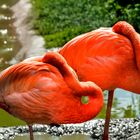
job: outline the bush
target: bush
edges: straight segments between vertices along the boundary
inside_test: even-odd
[[[139,17],[140,11],[140,3],[139,5],[138,0],[131,0],[125,1],[123,4],[123,0],[108,0],[107,4],[107,8],[110,12],[111,10],[111,14],[113,11],[115,18],[116,16],[117,21],[122,20],[124,20],[128,22],[132,25],[133,25],[137,32],[140,32],[140,15]]]
[[[140,20],[139,14],[140,12],[140,5],[135,3],[132,5],[128,4],[124,6],[120,4],[120,0],[107,0],[109,1],[101,0],[94,1],[92,0],[58,0],[32,0],[33,6],[34,15],[35,17],[33,23],[34,23],[34,27],[40,35],[43,35],[45,39],[47,48],[57,47],[61,47],[62,46],[67,42],[74,37],[78,35],[103,26],[104,27],[111,26],[116,22],[119,20],[125,20],[132,24],[139,32],[140,30],[140,25],[138,24]]]

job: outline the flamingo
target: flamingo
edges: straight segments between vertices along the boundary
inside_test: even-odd
[[[0,108],[3,109],[12,115],[24,121],[28,124],[29,128],[30,136],[30,140],[33,140],[32,124],[36,123],[39,124],[54,124],[79,123],[91,119],[97,115],[100,111],[103,105],[103,96],[101,88],[92,82],[88,81],[89,82],[79,82],[78,77],[72,69],[66,62],[64,58],[58,53],[54,52],[47,52],[43,57],[39,57],[29,58],[4,70],[0,75]],[[89,96],[88,103],[85,104],[81,102],[82,96]]]
[[[78,76],[80,81],[91,81],[98,85],[103,90],[109,90],[109,95],[105,123],[103,139],[108,140],[109,123],[112,103],[113,97],[114,89],[120,88],[140,94],[140,36],[135,30],[132,25],[124,21],[119,21],[111,28],[100,28],[84,34],[78,36],[71,40],[67,43],[58,51],[66,60],[69,65],[74,69]]]

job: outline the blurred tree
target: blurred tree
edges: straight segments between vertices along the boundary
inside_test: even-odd
[[[128,22],[133,25],[137,32],[140,32],[140,15],[139,17],[140,11],[140,1],[136,0],[126,0],[128,1],[122,0],[108,0],[106,3],[106,7],[115,18],[112,21],[113,25],[115,20],[115,22],[116,22],[120,20],[124,20]]]
[[[140,4],[140,0],[114,0],[115,3],[117,3],[123,7],[125,7],[130,4],[132,4],[130,5]]]

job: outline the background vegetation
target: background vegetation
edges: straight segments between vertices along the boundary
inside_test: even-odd
[[[140,11],[140,4],[139,0],[86,0],[32,0],[33,5],[34,17],[33,23],[35,28],[39,34],[44,36],[46,43],[46,47],[49,48],[56,47],[60,47],[62,46],[71,39],[76,36],[85,32],[87,32],[102,26],[102,27],[106,27],[111,26],[115,23],[120,20],[125,20],[133,25],[138,32],[140,32],[140,15],[139,17]]]

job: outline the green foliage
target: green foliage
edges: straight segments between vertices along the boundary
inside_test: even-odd
[[[140,5],[137,0],[133,0],[134,1],[132,2],[131,2],[132,0],[127,1],[127,3],[126,1],[124,5],[121,0],[108,0],[107,5],[106,4],[107,9],[113,13],[117,20],[115,21],[124,20],[128,22],[133,25],[137,32],[140,32],[140,15],[139,17],[140,9]]]
[[[103,6],[101,6],[102,4],[99,0],[96,2],[97,1],[85,0],[76,0],[78,1],[72,0],[67,1],[63,0],[32,0],[33,5],[33,9],[35,18],[34,23],[34,27],[39,33],[45,37],[46,43],[47,48],[56,47],[60,47],[62,46],[68,41],[74,37],[80,34],[97,28],[101,26],[109,26],[110,24],[110,20],[106,20],[104,17],[108,14],[101,14],[107,12]]]
[[[69,28],[64,28],[64,30],[62,31],[50,34],[43,36],[45,37],[46,45],[48,48],[59,47],[60,47],[71,39],[74,38],[72,37],[77,35],[77,33],[81,33],[83,32],[83,28],[79,27],[80,28],[76,27],[71,28],[73,27]]]
[[[12,116],[3,110],[0,109],[0,127],[7,126],[15,126],[22,125],[26,125],[26,123],[21,120],[19,120],[19,119]]]
[[[134,2],[131,6],[130,4],[130,0],[124,5],[122,4],[120,0],[99,0],[95,1],[91,0],[67,0],[69,1],[63,0],[32,0],[33,5],[34,17],[34,27],[37,31],[40,34],[44,36],[46,43],[46,47],[49,48],[56,47],[60,47],[62,46],[71,39],[76,36],[83,33],[93,30],[102,26],[102,27],[106,27],[111,26],[116,22],[119,20],[125,20],[132,24],[137,30],[138,31],[140,31],[140,25],[138,24],[140,21],[140,15],[139,17],[140,9],[140,4],[136,4],[136,2]]]

